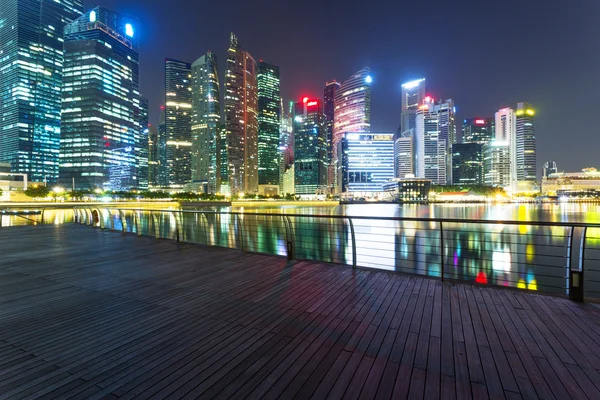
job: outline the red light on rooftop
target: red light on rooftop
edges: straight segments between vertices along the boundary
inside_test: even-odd
[[[424,100],[425,103],[428,103],[432,101],[432,100],[431,96],[426,96]]]
[[[302,101],[306,104],[308,102],[309,98],[308,97],[304,97]]]
[[[476,119],[475,121],[475,125],[476,124],[480,125],[485,124],[485,120],[481,119]]]
[[[318,103],[318,101],[312,101],[307,103],[307,107],[316,106]]]
[[[166,108],[164,106],[160,106],[160,109],[163,110]]]

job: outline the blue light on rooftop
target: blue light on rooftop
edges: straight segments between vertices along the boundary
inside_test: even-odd
[[[125,28],[126,30],[126,35],[130,37],[132,37],[134,36],[134,32],[133,27],[131,24],[126,24]]]

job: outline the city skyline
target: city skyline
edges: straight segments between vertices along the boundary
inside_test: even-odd
[[[249,6],[240,4],[240,10],[234,15],[226,12],[225,7],[213,6],[212,14],[222,16],[199,26],[193,22],[202,9],[200,5],[191,5],[187,13],[181,14],[178,0],[168,3],[173,7],[165,8],[163,1],[133,0],[126,5],[114,0],[100,0],[95,3],[87,1],[86,9],[97,3],[140,18],[141,62],[143,69],[141,88],[150,97],[151,122],[157,123],[161,89],[153,83],[162,81],[161,61],[165,58],[192,60],[209,50],[216,51],[222,71],[229,31],[235,31],[255,57],[273,62],[281,68],[282,96],[285,102],[308,96],[319,96],[326,81],[342,80],[364,65],[371,65],[373,75],[372,126],[373,131],[395,131],[400,123],[400,84],[426,76],[430,95],[437,99],[452,97],[457,105],[457,130],[464,118],[492,114],[500,108],[511,106],[518,101],[527,101],[537,106],[538,159],[555,159],[560,169],[577,170],[595,163],[594,151],[588,146],[580,146],[578,157],[572,157],[561,151],[575,135],[580,135],[582,142],[587,138],[585,121],[565,121],[561,110],[580,113],[579,101],[591,110],[590,97],[600,83],[575,78],[590,76],[600,65],[600,56],[583,57],[588,53],[579,37],[591,37],[600,30],[590,17],[583,19],[582,13],[590,14],[589,7],[600,11],[600,4],[587,1],[569,6],[564,12],[572,18],[565,18],[563,10],[512,1],[502,5],[467,1],[435,7],[428,20],[444,24],[446,19],[451,22],[444,31],[451,46],[441,51],[448,65],[441,65],[436,61],[441,53],[429,54],[432,46],[416,46],[437,35],[434,29],[415,29],[415,43],[402,42],[399,35],[408,29],[396,28],[392,10],[401,6],[372,4],[368,10],[351,10],[339,2],[326,2],[315,16],[303,10],[301,18],[291,18],[286,4],[261,5],[262,13],[254,12]],[[336,32],[321,21],[333,11],[340,11],[350,22],[363,18],[368,30]],[[494,56],[498,47],[514,53],[514,62]],[[328,38],[324,43],[305,48],[300,43],[317,38],[326,34]],[[544,21],[562,19],[568,25],[559,31]],[[315,62],[297,63],[299,52],[304,56],[321,60],[317,66]],[[424,6],[404,5],[402,14],[420,11]],[[506,18],[514,18],[511,30],[500,29]],[[176,42],[178,35],[184,33],[198,39]],[[278,17],[271,29],[255,28]],[[413,28],[422,23],[408,19],[404,22]],[[578,101],[562,103],[566,91],[569,97]],[[273,36],[272,29],[279,30],[280,34]],[[527,52],[519,43],[527,43]],[[390,41],[396,49],[390,52]],[[306,33],[295,36],[299,29]],[[168,29],[149,28],[160,26]],[[570,136],[563,133],[572,130]],[[295,51],[281,51],[287,48]]]

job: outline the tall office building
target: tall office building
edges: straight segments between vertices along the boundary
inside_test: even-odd
[[[338,151],[342,172],[342,176],[340,184],[342,193],[350,193],[361,196],[372,196],[383,191],[383,185],[394,178],[394,133],[346,133],[338,145],[340,149]]]
[[[436,103],[430,97],[426,97],[416,114],[416,127],[414,137],[415,176],[428,179],[436,184],[443,185],[451,183],[451,151],[450,141],[456,136],[454,111],[454,102],[450,99]]]
[[[293,124],[294,102],[290,100],[285,108],[282,100],[281,105],[280,136],[279,146],[280,166],[280,194],[292,193],[294,192],[293,185],[289,185],[289,180],[293,181],[293,173],[288,173],[288,186],[284,188],[284,174],[293,167],[293,150]],[[292,186],[292,192],[286,192],[285,189],[289,190]]]
[[[158,131],[157,126],[151,125],[147,128],[149,129],[148,136],[148,187],[153,188],[158,187],[158,173],[159,169],[158,148]]]
[[[544,164],[543,169],[543,177],[546,178],[551,174],[553,174],[558,173],[557,164],[555,161],[549,161]]]
[[[517,181],[531,181],[533,182],[537,180],[536,138],[535,135],[535,121],[534,119],[535,111],[529,103],[521,102],[517,104],[516,116],[515,145],[516,173]]]
[[[510,145],[508,141],[500,141],[494,140],[483,145],[484,185],[507,188],[511,186],[511,170],[510,149]]]
[[[516,115],[514,110],[510,108],[504,108],[495,113],[495,136],[494,140],[501,142],[508,143],[509,151],[510,179],[509,177],[510,185],[514,189],[516,184],[517,176],[516,147]]]
[[[279,143],[280,139],[281,105],[279,67],[260,61],[258,67],[257,81],[258,89],[258,167],[259,191],[264,194],[263,188],[271,186],[277,186],[276,192],[278,192],[279,183],[280,165]]]
[[[335,109],[335,95],[341,84],[334,79],[333,81],[327,82],[324,91],[324,100],[323,104],[326,121],[327,137],[327,153],[328,175],[328,185],[332,190],[335,180],[334,176],[335,172],[332,164],[333,148],[333,133]]]
[[[65,27],[65,55],[62,100],[60,172],[60,183],[66,187],[74,186],[78,189],[91,189],[95,187],[113,190],[130,190],[138,187],[138,149],[140,145],[140,111],[138,45],[134,32],[136,20],[102,7],[96,7]]]
[[[167,188],[169,184],[168,183],[167,158],[167,140],[166,119],[166,115],[165,106],[160,106],[160,117],[158,127],[158,132],[157,136],[158,140],[157,145],[157,154],[156,158],[158,163],[157,174],[157,178],[158,186],[162,188]]]
[[[478,117],[474,118],[463,119],[462,139],[462,143],[470,143],[474,142],[479,143],[486,143],[494,139],[494,118],[490,117]]]
[[[166,105],[165,109],[166,117],[165,121],[166,137],[166,171],[169,188],[181,189],[185,185],[191,182],[191,156],[192,144],[191,121],[192,98],[191,77],[191,65],[186,62],[170,59],[165,59],[165,85]]]
[[[467,142],[465,143],[457,143],[452,146],[452,182],[454,185],[469,184],[484,184],[484,176],[482,143],[476,142]]]
[[[413,140],[414,134],[412,129],[404,132],[397,137],[394,144],[394,163],[395,177],[398,178],[403,179],[414,174],[413,165],[414,161],[413,152]]]
[[[403,83],[402,86],[402,93],[401,126],[399,131],[402,132],[412,129],[416,129],[416,115],[419,108],[424,102],[426,95],[426,91],[425,78]]]
[[[323,194],[327,193],[327,168],[326,123],[321,100],[306,97],[301,101],[296,103],[294,109],[293,131],[294,135],[294,169],[295,191],[297,195],[303,194],[308,195]]]
[[[149,108],[148,99],[144,97],[140,97],[140,127],[139,144],[136,155],[138,160],[138,188],[142,190],[148,189],[149,185],[148,169],[149,153]]]
[[[217,59],[213,53],[208,52],[193,63],[191,67],[192,108],[191,123],[192,142],[191,155],[191,179],[194,184],[202,186],[203,192],[216,193],[220,191],[221,180],[219,167],[220,163],[219,145],[220,133],[220,96]]]
[[[225,79],[224,107],[226,130],[229,184],[231,193],[236,194],[240,193],[253,194],[258,193],[258,115],[257,64],[252,56],[247,51],[243,49],[236,36],[231,32]]]
[[[1,0],[0,5],[0,111],[0,163],[10,163],[12,172],[26,174],[31,181],[57,182],[59,172],[60,127],[61,113],[61,94],[64,58],[64,44],[63,33],[65,25],[80,17],[83,12],[83,0],[44,1],[20,0]]]

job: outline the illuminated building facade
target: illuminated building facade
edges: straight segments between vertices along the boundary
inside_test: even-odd
[[[229,187],[232,194],[256,194],[258,190],[258,101],[257,78],[258,66],[254,59],[247,51],[243,49],[235,35],[231,32],[225,78],[224,106],[227,147]]]
[[[63,32],[65,25],[81,16],[83,12],[83,0],[44,1],[42,6],[39,1],[23,0],[1,0],[0,5],[0,110],[0,163],[10,163],[13,173],[28,174],[29,180],[40,182],[57,182],[59,173],[60,124],[61,116],[61,93],[64,59],[64,43]]]
[[[505,141],[493,141],[483,144],[484,185],[508,188],[511,184],[511,171],[510,148],[509,142]]]
[[[335,172],[332,166],[333,148],[333,132],[334,126],[335,104],[335,95],[341,84],[334,80],[330,82],[327,82],[324,91],[324,100],[323,104],[326,121],[327,137],[327,153],[328,175],[328,186],[332,189],[335,181],[334,176]]]
[[[515,145],[516,175],[517,181],[536,181],[537,179],[536,139],[535,134],[535,110],[529,103],[521,102],[517,106],[516,113]]]
[[[514,110],[510,108],[504,108],[495,113],[495,139],[496,141],[508,143],[509,149],[509,159],[510,183],[508,186],[515,188],[517,178],[516,147],[516,115]]]
[[[266,185],[279,187],[280,177],[280,156],[279,152],[281,113],[281,105],[280,86],[279,67],[261,61],[258,65],[257,83],[258,87],[258,171],[259,187]]]
[[[168,188],[167,160],[167,140],[166,121],[166,117],[165,106],[160,106],[160,116],[158,128],[158,133],[157,152],[156,159],[158,164],[157,171],[158,175],[157,176],[158,180],[157,183],[159,187],[164,188]]]
[[[192,135],[191,170],[191,176],[193,183],[203,185],[205,193],[216,193],[220,191],[219,146],[220,130],[220,96],[217,59],[213,53],[208,52],[193,63],[191,67],[192,83],[192,107],[191,130]]]
[[[450,141],[456,136],[454,111],[454,102],[450,99],[436,103],[430,97],[426,97],[416,114],[416,126],[414,138],[415,176],[431,180],[434,184],[443,185],[451,183],[451,168]]]
[[[335,147],[342,138],[345,132],[370,132],[371,86],[372,80],[369,67],[365,67],[351,76],[350,78],[343,82],[335,92],[334,105],[334,120],[332,145],[334,146],[333,152],[335,153]]]
[[[469,142],[467,143],[457,143],[452,146],[452,182],[454,185],[475,184],[484,184],[483,154],[482,143],[474,142]]]
[[[494,140],[494,118],[490,117],[476,117],[476,118],[463,119],[462,139],[462,143],[470,143],[474,142],[479,143],[485,143]]]
[[[414,174],[413,165],[414,160],[413,155],[413,139],[414,135],[412,130],[409,130],[402,133],[395,141],[394,155],[395,159],[395,178],[403,179]]]
[[[166,165],[167,187],[178,189],[191,182],[192,148],[191,118],[192,109],[191,65],[186,62],[170,59],[165,59],[165,84],[166,104],[165,111],[166,117],[165,121],[166,137]]]
[[[148,136],[148,184],[149,188],[154,188],[159,186],[158,183],[159,161],[158,158],[158,130],[156,126],[152,125],[147,129],[149,129]]]
[[[558,173],[557,163],[554,161],[549,161],[544,164],[543,169],[542,178],[547,178],[550,174],[554,174]]]
[[[294,171],[295,191],[296,195],[304,195],[327,194],[327,168],[326,123],[321,99],[305,97],[302,101],[295,104],[293,128],[294,140]]]
[[[338,153],[342,168],[342,178],[340,183],[342,193],[350,193],[367,196],[383,192],[383,184],[394,178],[394,142],[392,133],[346,133],[340,142]]]
[[[144,97],[140,97],[140,127],[139,146],[137,147],[138,171],[138,188],[143,190],[148,189],[149,185],[148,169],[149,153],[149,108],[148,99]]]
[[[96,187],[111,190],[130,190],[138,187],[138,149],[140,145],[140,110],[138,44],[135,37],[136,20],[98,6],[65,27],[65,58],[63,74],[60,162],[60,183],[66,187],[88,190]]]
[[[416,118],[417,112],[424,101],[426,96],[426,91],[425,78],[403,83],[401,89],[402,96],[401,123],[400,131],[403,132],[411,129],[416,130]]]

